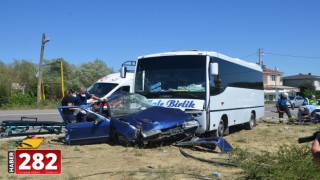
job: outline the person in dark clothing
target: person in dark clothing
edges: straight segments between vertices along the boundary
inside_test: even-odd
[[[313,123],[317,123],[318,122],[317,117],[316,111],[316,107],[312,105],[304,105],[306,106],[302,106],[299,108],[298,115],[299,118],[311,118],[311,120]]]
[[[75,105],[79,106],[83,105],[87,105],[87,100],[92,98],[96,100],[101,100],[100,98],[94,95],[92,95],[88,93],[86,88],[83,87],[77,95],[77,99]]]
[[[63,98],[62,97],[61,104],[63,106],[74,106],[74,105],[76,98],[76,91],[75,91],[72,89],[71,88]],[[62,109],[64,116],[64,118],[70,123],[74,123],[76,120],[74,115],[74,111],[79,110],[79,108],[64,108]]]
[[[284,111],[287,115],[289,119],[289,122],[293,120],[292,117],[292,116],[287,104],[290,103],[293,110],[293,108],[294,108],[292,103],[288,97],[288,93],[282,93],[280,97],[278,98],[277,103],[276,105],[278,109],[279,117],[279,118],[281,122],[284,114]]]

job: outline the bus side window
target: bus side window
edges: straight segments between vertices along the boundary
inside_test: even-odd
[[[221,84],[222,80],[220,79],[219,75],[211,75],[210,78],[210,90],[211,94],[218,94],[221,90]]]
[[[215,87],[220,89],[222,80],[220,79],[219,75],[215,75],[214,78]]]

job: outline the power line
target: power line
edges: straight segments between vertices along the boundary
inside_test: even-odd
[[[244,57],[241,57],[241,59],[243,59],[253,55],[256,55],[258,53],[256,52],[254,53],[253,53]]]
[[[315,55],[315,57],[309,56],[304,56],[290,55],[284,54],[270,53],[263,53],[266,54],[278,56],[283,56],[297,58],[301,58],[316,59],[320,59],[320,57],[316,57]]]

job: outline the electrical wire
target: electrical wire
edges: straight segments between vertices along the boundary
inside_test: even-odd
[[[315,57],[309,56],[304,56],[290,55],[284,54],[270,53],[263,53],[266,54],[278,56],[283,56],[297,58],[301,58],[316,59],[320,59],[320,57],[314,56]]]
[[[250,54],[241,58],[242,59],[244,59],[248,57],[253,55],[257,55],[259,53],[256,52],[251,54]]]

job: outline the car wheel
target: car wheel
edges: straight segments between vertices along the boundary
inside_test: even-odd
[[[129,141],[128,140],[126,137],[120,134],[117,134],[117,140],[119,144],[123,146],[128,147],[132,145],[133,144]]]
[[[255,116],[252,112],[250,118],[249,122],[245,123],[244,126],[246,130],[252,130],[256,125],[256,121]]]
[[[225,125],[223,119],[220,119],[220,121],[218,127],[216,131],[216,136],[219,137],[223,137],[225,129]]]
[[[292,108],[295,108],[296,107],[294,103],[292,104]]]

